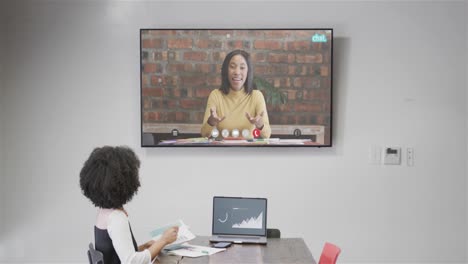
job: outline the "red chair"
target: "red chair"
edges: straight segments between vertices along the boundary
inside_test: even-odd
[[[322,251],[319,262],[318,264],[335,264],[339,255],[341,251],[341,249],[335,245],[330,243],[326,242]]]

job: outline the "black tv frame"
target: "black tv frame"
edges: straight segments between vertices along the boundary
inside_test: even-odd
[[[297,148],[313,148],[332,147],[333,137],[333,78],[334,74],[333,69],[333,63],[334,51],[333,47],[334,43],[334,32],[333,28],[142,28],[139,30],[140,66],[140,110],[139,108],[140,116],[140,137],[141,147],[148,148],[186,147],[193,148],[204,147],[202,148],[211,147],[232,147],[236,148],[240,147],[255,148],[273,148],[284,147],[288,148],[292,147]],[[142,61],[143,57],[142,38],[142,31],[146,31],[149,30],[319,30],[329,30],[331,33],[330,56],[330,101],[329,134],[329,144],[313,145],[285,144],[255,144],[251,145],[235,144],[160,144],[154,143],[151,145],[144,144],[143,119],[143,82],[142,78],[143,66]],[[196,137],[200,137],[200,134],[185,133],[179,138]],[[298,138],[293,135],[288,136],[282,135],[282,139]],[[166,133],[167,138],[174,138],[174,136],[170,133]],[[163,133],[157,133],[161,135]]]

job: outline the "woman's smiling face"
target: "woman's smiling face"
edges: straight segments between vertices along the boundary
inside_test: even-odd
[[[228,72],[228,76],[230,84],[232,90],[237,91],[238,91],[243,88],[245,82],[247,77],[248,69],[247,63],[245,59],[242,55],[236,55],[231,58],[229,65]]]

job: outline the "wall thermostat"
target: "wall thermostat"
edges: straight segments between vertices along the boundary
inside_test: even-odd
[[[388,147],[384,148],[384,164],[387,165],[400,165],[401,163],[401,148],[397,147]]]

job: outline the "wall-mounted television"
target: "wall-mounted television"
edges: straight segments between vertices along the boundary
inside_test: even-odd
[[[230,147],[234,146],[253,147],[330,147],[332,143],[332,116],[333,30],[324,28],[292,28],[264,29],[140,29],[140,49],[141,141],[141,147]]]

